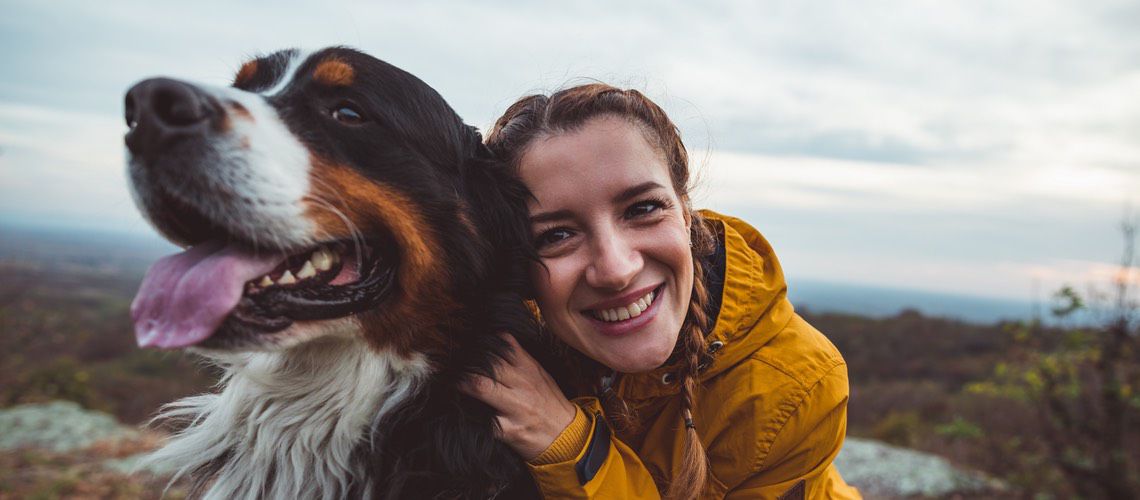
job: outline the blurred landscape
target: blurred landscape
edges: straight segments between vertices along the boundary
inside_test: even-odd
[[[1043,355],[1069,353],[1064,349],[1087,344],[1088,331],[1017,320],[1030,319],[1029,304],[995,303],[981,299],[809,283],[793,298],[800,313],[836,343],[849,363],[851,386],[849,435],[932,453],[1000,480],[1009,487],[995,498],[1075,498],[1081,495],[1069,483],[1051,442],[1041,437],[1053,431],[1041,416],[1041,398],[1033,398],[1031,374]],[[104,411],[131,427],[145,422],[161,404],[189,394],[208,390],[218,375],[185,354],[136,349],[128,317],[129,303],[149,263],[172,248],[153,239],[124,234],[68,232],[0,226],[0,350],[0,408],[59,400],[73,401],[86,409]],[[135,498],[160,494],[162,483],[153,481],[124,486],[102,469],[76,465],[89,450],[74,456],[29,451],[0,453],[0,498]],[[1125,390],[1124,422],[1134,422],[1122,436],[1129,450],[1140,450],[1140,397]],[[1079,409],[1091,395],[1079,387],[1065,386],[1070,393],[1061,403]],[[115,458],[146,447],[131,444],[105,452],[103,458]],[[1072,376],[1082,378],[1079,365]],[[154,436],[141,440],[153,445]]]

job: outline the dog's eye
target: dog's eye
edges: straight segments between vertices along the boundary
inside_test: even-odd
[[[366,120],[361,112],[357,108],[352,105],[345,103],[346,104],[341,104],[334,108],[332,112],[332,117],[342,123],[349,125],[358,125],[364,123]]]

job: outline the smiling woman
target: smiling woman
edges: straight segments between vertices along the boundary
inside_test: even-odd
[[[530,462],[531,472],[546,497],[649,498],[746,498],[859,498],[858,492],[844,483],[832,463],[844,440],[848,392],[846,366],[834,345],[791,310],[781,269],[769,244],[758,232],[740,220],[690,208],[688,156],[674,124],[658,106],[637,92],[596,84],[520,99],[499,119],[487,140],[491,149],[514,166],[534,196],[528,207],[537,262],[531,267],[531,281],[546,329],[565,349],[569,364],[577,367],[571,403],[533,359],[518,350],[495,371],[500,383],[476,376],[468,390],[497,410],[503,439]]]
[[[602,116],[589,121],[576,131],[536,139],[521,159],[521,176],[537,200],[531,206],[532,231],[545,269],[532,274],[545,322],[566,344],[619,373],[641,373],[660,366],[672,352],[686,314],[693,282],[693,263],[689,237],[691,220],[672,185],[664,157],[646,140],[644,131],[624,118]]]

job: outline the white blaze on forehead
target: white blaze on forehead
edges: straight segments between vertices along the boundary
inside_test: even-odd
[[[291,52],[290,59],[287,64],[285,70],[278,77],[275,83],[269,88],[258,93],[268,97],[276,95],[283,91],[295,78],[299,67],[308,59],[312,52],[304,50],[296,50]]]

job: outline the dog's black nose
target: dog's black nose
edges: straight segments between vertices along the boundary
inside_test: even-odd
[[[211,121],[220,114],[216,100],[193,85],[168,78],[153,78],[138,83],[128,90],[125,100],[125,117],[129,130],[125,137],[126,144],[133,154],[147,155],[160,151],[169,144],[183,137],[205,134]]]

